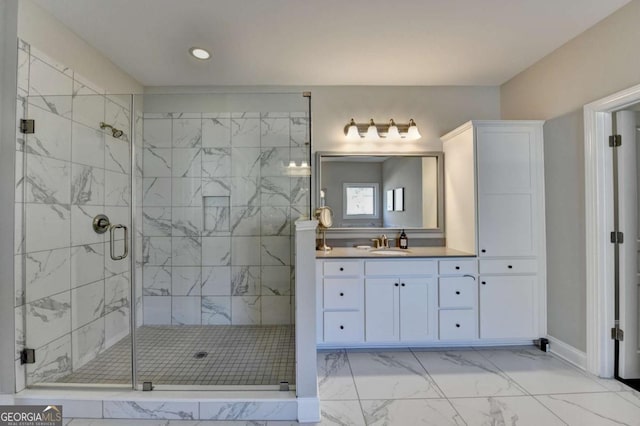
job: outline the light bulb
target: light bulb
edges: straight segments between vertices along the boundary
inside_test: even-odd
[[[309,166],[307,161],[302,161],[300,167],[303,168],[308,168]]]
[[[190,54],[196,58],[200,60],[207,60],[211,58],[211,55],[209,51],[205,49],[197,47],[193,47],[189,49]]]
[[[380,139],[380,137],[378,133],[377,128],[373,120],[374,119],[370,119],[370,123],[367,131],[365,137],[365,139],[372,140],[376,140]]]
[[[411,140],[416,140],[421,138],[421,134],[419,132],[416,124],[414,120],[410,118],[409,123],[409,127],[406,135],[406,139]]]
[[[289,165],[287,166],[290,168],[296,168],[297,166],[295,161],[290,161]]]
[[[401,137],[398,128],[395,123],[393,119],[390,119],[390,122],[389,127],[387,133],[387,139],[400,139]]]
[[[356,124],[353,118],[352,118],[349,124],[348,130],[346,136],[347,140],[359,140],[361,137],[358,131],[357,125]]]

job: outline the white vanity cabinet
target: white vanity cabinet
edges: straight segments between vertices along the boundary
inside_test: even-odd
[[[381,260],[365,260],[365,339],[366,343],[421,342],[436,339],[437,321],[436,315],[437,305],[437,290],[434,277],[435,269],[435,262],[430,260],[414,259],[397,261]]]
[[[477,252],[479,265],[478,314],[480,340],[517,341],[537,338],[546,335],[546,286],[544,184],[542,121],[471,121],[442,137],[445,156],[445,215],[447,248]]]
[[[399,344],[407,345],[418,344],[436,339],[438,330],[437,319],[438,310],[437,291],[437,261],[424,259],[405,259],[401,260],[379,259],[326,259],[317,261],[318,323],[317,336],[319,344],[333,346],[339,345],[356,346]]]
[[[438,280],[439,298],[439,340],[447,341],[452,340],[474,340],[478,338],[477,303],[478,294],[477,283],[477,261],[472,259],[439,260],[439,276]]]
[[[317,319],[317,329],[319,341],[336,344],[345,343],[355,343],[364,341],[364,280],[363,276],[364,266],[361,259],[337,259],[324,261],[317,264],[316,270],[319,275],[316,277],[317,287],[317,296],[319,317]]]

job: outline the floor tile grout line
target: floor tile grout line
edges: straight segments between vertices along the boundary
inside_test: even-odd
[[[507,377],[515,384],[524,392],[526,396],[533,396],[526,387],[515,380],[515,378],[508,374],[508,372],[503,370],[494,362],[488,357],[480,351],[476,352],[481,356],[497,369],[497,370],[501,372]],[[512,352],[512,350],[508,349],[507,350],[507,351]]]
[[[423,364],[414,352],[413,349],[415,348],[409,348],[409,351],[415,359],[425,372],[435,387],[438,393],[439,392],[442,396],[442,397],[446,398],[447,396],[443,390],[441,388],[436,381],[430,374],[428,370],[424,364],[423,366]]]
[[[350,361],[349,353],[346,348],[340,349],[344,354],[346,358],[348,367],[351,375],[351,379],[358,399],[358,403],[360,407],[362,418],[366,426],[366,416],[364,408],[362,404],[362,400],[360,396],[353,371],[351,364],[351,359]]]

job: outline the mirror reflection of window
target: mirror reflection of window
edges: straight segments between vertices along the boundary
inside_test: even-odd
[[[378,199],[378,183],[344,183],[344,213],[345,217],[370,218],[378,217],[377,199]]]

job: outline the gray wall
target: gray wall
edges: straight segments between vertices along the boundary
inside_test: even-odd
[[[548,284],[548,329],[550,335],[582,351],[586,350],[586,278],[584,183],[584,144],[582,107],[587,103],[640,83],[640,56],[635,54],[640,36],[640,0],[633,0],[627,5],[556,50],[501,86],[501,114],[503,119],[542,119],[549,120],[544,129],[546,200]]]
[[[327,206],[331,207],[334,217],[334,227],[352,227],[365,226],[382,227],[382,215],[377,219],[345,219],[343,216],[344,209],[343,202],[343,183],[378,183],[381,190],[382,186],[382,164],[378,163],[364,162],[360,163],[350,162],[325,162],[322,167],[322,174],[323,188],[327,188],[325,202]],[[385,198],[380,195],[378,210],[382,210],[381,202]]]
[[[13,393],[15,389],[14,345],[8,342],[15,342],[14,327],[14,275],[13,240],[10,236],[14,235],[14,170],[16,127],[17,57],[17,22],[18,0],[5,0],[0,3],[0,70],[0,235],[4,236],[0,241],[0,343],[0,393]]]
[[[548,334],[558,338],[581,351],[586,349],[586,332],[585,328],[586,306],[585,278],[586,272],[585,256],[584,167],[584,145],[579,142],[583,140],[583,114],[580,110],[545,122],[544,130],[544,148],[546,200],[547,276]]]
[[[423,218],[422,209],[422,157],[391,158],[382,163],[383,184],[382,193],[385,195],[387,190],[399,188],[404,188],[404,211],[397,211],[387,212],[385,203],[383,205],[384,226],[401,228],[410,227],[421,227]]]

